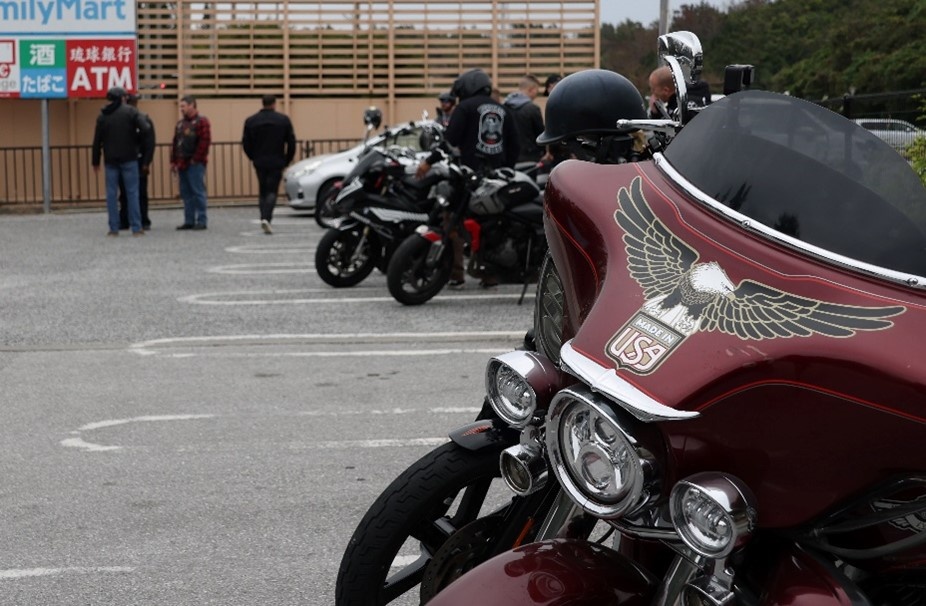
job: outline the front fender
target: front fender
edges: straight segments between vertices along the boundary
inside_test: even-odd
[[[520,438],[520,432],[509,427],[498,427],[491,419],[476,421],[458,428],[450,433],[449,438],[457,445],[471,451],[476,451],[488,448],[493,448],[499,451],[518,443]]]
[[[643,606],[651,603],[657,584],[630,560],[614,551],[586,541],[566,539],[556,539],[530,544],[501,554],[478,566],[449,585],[429,602],[429,606],[467,606],[478,603],[482,606],[610,606]]]

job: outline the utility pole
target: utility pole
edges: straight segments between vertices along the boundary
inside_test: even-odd
[[[668,30],[668,19],[669,15],[668,6],[668,0],[660,0],[659,19],[659,36],[666,34]]]

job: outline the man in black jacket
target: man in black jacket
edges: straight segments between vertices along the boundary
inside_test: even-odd
[[[142,226],[145,231],[149,230],[151,226],[148,210],[149,199],[148,192],[148,177],[156,146],[156,138],[153,122],[148,114],[140,111],[142,118],[147,122],[149,129],[147,136],[143,137],[138,152],[139,174],[139,204]],[[119,199],[120,229],[128,229],[129,225],[126,189],[120,177],[120,195]],[[137,109],[139,96],[135,94],[127,94],[126,103]]]
[[[504,103],[517,127],[520,152],[518,158],[518,162],[538,162],[544,154],[545,149],[536,143],[537,137],[544,132],[544,124],[541,109],[532,101],[538,96],[540,84],[535,76],[528,74],[519,81],[519,90],[508,95]]]
[[[262,99],[262,109],[245,121],[242,140],[244,151],[255,167],[259,186],[259,204],[262,230],[267,234],[272,234],[271,221],[283,170],[294,158],[296,147],[294,130],[289,117],[275,110],[276,98],[272,95],[264,95]]]
[[[105,161],[106,195],[109,229],[108,236],[118,236],[119,230],[118,191],[120,176],[125,186],[130,226],[134,236],[144,235],[139,205],[139,173],[138,152],[142,140],[148,136],[149,126],[137,109],[124,102],[127,92],[120,87],[113,87],[107,93],[107,99],[110,103],[103,107],[97,120],[92,148],[92,166],[97,173],[100,169],[101,153]]]
[[[519,154],[517,130],[505,107],[490,97],[492,86],[490,77],[482,69],[472,69],[460,75],[454,83],[452,91],[460,100],[452,115],[444,136],[449,144],[459,149],[461,163],[477,171],[514,166]]]

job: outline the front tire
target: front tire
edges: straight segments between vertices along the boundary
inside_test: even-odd
[[[374,237],[365,236],[363,226],[357,225],[349,229],[329,229],[321,239],[316,249],[315,265],[318,276],[326,283],[337,288],[354,286],[366,278],[376,266],[377,257]]]
[[[430,263],[427,258],[433,243],[414,233],[400,244],[389,263],[387,274],[387,285],[390,293],[396,300],[405,305],[420,305],[434,297],[448,282],[452,268],[453,258],[451,247],[445,246],[438,259]]]
[[[314,217],[316,222],[320,227],[327,228],[336,227],[341,218],[334,204],[340,191],[337,185],[338,181],[333,179],[325,182],[320,188],[317,196]]]
[[[336,583],[336,606],[382,606],[399,598],[417,587],[425,576],[425,569],[434,554],[463,527],[483,524],[491,526],[496,517],[480,514],[493,480],[499,477],[499,450],[492,447],[472,452],[450,441],[425,455],[394,480],[370,507],[351,537],[341,562]],[[420,555],[412,562],[389,574],[401,549],[408,539],[419,542]],[[433,581],[428,593],[435,592],[459,575],[455,574]],[[482,562],[484,554],[479,551],[464,560],[466,570]],[[453,503],[459,503],[454,511],[449,510]]]

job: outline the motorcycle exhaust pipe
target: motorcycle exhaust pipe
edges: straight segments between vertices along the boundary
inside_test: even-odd
[[[500,467],[502,477],[512,491],[520,496],[526,496],[534,493],[545,487],[548,477],[548,468],[547,463],[540,448],[532,445],[519,444],[505,449],[500,456]]]

